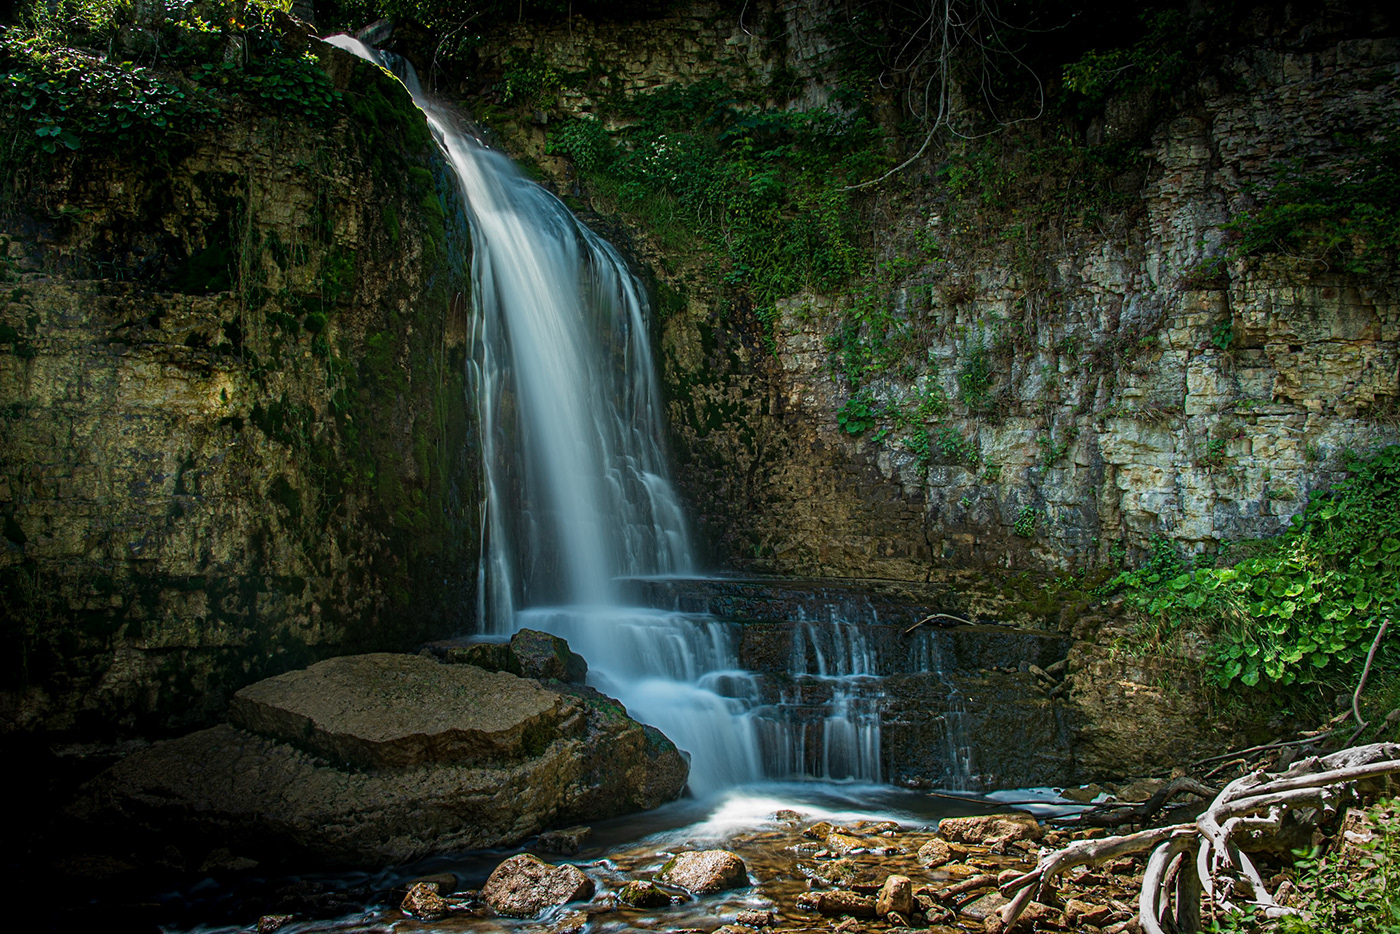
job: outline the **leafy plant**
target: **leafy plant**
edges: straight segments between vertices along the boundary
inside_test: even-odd
[[[1038,513],[1034,506],[1028,504],[1022,506],[1013,524],[1013,533],[1020,537],[1029,539],[1034,536],[1038,520]]]
[[[633,216],[682,254],[702,248],[723,261],[719,276],[732,294],[745,300],[763,321],[772,320],[778,300],[806,287],[832,293],[857,277],[866,261],[857,219],[846,185],[886,162],[876,126],[864,112],[850,114],[824,110],[794,111],[770,108],[758,99],[745,97],[715,79],[685,86],[673,85],[631,99],[609,98],[604,110],[634,122],[613,136],[596,120],[563,121],[549,133],[549,151],[572,157],[593,198]],[[858,315],[848,346],[858,343],[857,333],[871,323]],[[859,370],[864,364],[853,359],[850,367]],[[510,91],[513,100],[526,92]]]
[[[202,90],[182,85],[142,67],[110,64],[69,49],[52,46],[46,39],[17,27],[0,27],[0,113],[5,113],[9,125],[27,130],[26,144],[47,153],[78,149],[97,140],[158,147],[167,144],[174,134],[186,133],[211,124],[217,110]]]
[[[552,107],[563,84],[563,78],[544,57],[517,48],[511,50],[506,67],[496,88],[502,103],[508,105],[521,105],[536,109]]]
[[[1216,685],[1350,683],[1358,659],[1363,658],[1381,618],[1393,617],[1400,602],[1400,446],[1391,445],[1366,458],[1350,457],[1347,479],[1313,500],[1280,537],[1257,545],[1253,555],[1228,566],[1192,569],[1164,558],[1119,575],[1110,586],[1123,589],[1127,602],[1144,613],[1168,636],[1192,629],[1209,638],[1208,672]]]
[[[1174,9],[1143,12],[1141,19],[1146,35],[1131,46],[1106,49],[1092,49],[1076,61],[1063,67],[1063,77],[1066,88],[1080,96],[1089,104],[1100,104],[1111,95],[1148,87],[1158,90],[1169,90],[1186,63],[1186,42],[1190,40],[1181,13]]]
[[[873,400],[868,392],[862,391],[849,397],[837,414],[838,423],[848,434],[859,435],[871,428],[883,411],[883,407]]]
[[[1400,808],[1395,800],[1383,800],[1364,811],[1371,827],[1370,840],[1341,842],[1325,855],[1313,852],[1295,863],[1297,893],[1291,901],[1302,909],[1301,916],[1282,918],[1277,927],[1279,934],[1400,934]]]
[[[982,412],[990,404],[993,379],[987,349],[979,335],[967,346],[957,377],[961,399],[970,410]]]

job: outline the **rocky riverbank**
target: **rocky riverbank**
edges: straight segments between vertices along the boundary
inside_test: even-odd
[[[363,920],[380,924],[401,919],[431,922],[434,930],[567,932],[641,930],[754,934],[758,931],[929,931],[936,934],[997,929],[996,909],[1007,902],[996,887],[1032,869],[1042,846],[1059,846],[1075,838],[1105,835],[1103,830],[1074,833],[1046,828],[1029,815],[1017,812],[942,819],[934,830],[872,819],[835,824],[786,809],[773,813],[757,827],[726,839],[723,849],[702,849],[699,839],[670,851],[636,845],[583,864],[553,866],[525,853],[500,862],[480,890],[458,890],[452,873],[435,875],[403,886],[396,906],[372,912]],[[1074,874],[1045,905],[1037,903],[1024,917],[1023,930],[1065,930],[1094,934],[1138,932],[1135,903],[1142,867],[1140,858],[1129,857]],[[292,919],[280,915],[263,917],[264,929]]]

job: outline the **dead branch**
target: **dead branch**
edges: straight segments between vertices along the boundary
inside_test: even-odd
[[[903,635],[909,635],[922,626],[926,624],[930,624],[940,620],[949,620],[959,624],[970,625],[976,625],[971,621],[966,619],[952,614],[942,613],[936,613],[925,617],[903,631]]]
[[[1048,890],[1051,881],[1055,876],[1078,865],[1095,865],[1120,856],[1147,851],[1176,833],[1193,829],[1192,824],[1181,824],[1160,828],[1154,828],[1123,836],[1077,841],[1057,851],[1043,856],[1035,869],[1001,886],[1002,893],[1013,900],[998,910],[1008,931],[1028,904],[1038,895]]]
[[[1370,647],[1362,673],[1352,698],[1352,711],[1357,725],[1355,730],[1348,739],[1348,745],[1352,744],[1370,724],[1361,717],[1359,706],[1359,700],[1371,670],[1377,650],[1388,629],[1390,622],[1388,618],[1383,620]]]
[[[1239,913],[1241,905],[1262,910],[1266,917],[1276,918],[1296,912],[1278,903],[1249,857],[1233,842],[1237,834],[1278,832],[1287,813],[1307,806],[1328,809],[1354,783],[1400,772],[1400,744],[1377,743],[1343,750],[1324,757],[1307,757],[1279,773],[1252,771],[1228,783],[1193,824],[1178,824],[1100,840],[1082,840],[1042,856],[1036,869],[1001,886],[1002,893],[1012,900],[998,911],[1008,931],[1034,898],[1043,899],[1054,877],[1073,866],[1099,863],[1114,857],[1151,850],[1139,897],[1139,922],[1146,934],[1164,934],[1165,911],[1174,890],[1176,911],[1173,927],[1180,934],[1199,930],[1199,896],[1203,891],[1214,907],[1227,913]],[[1189,880],[1187,852],[1195,848],[1196,878]],[[1178,790],[1210,794],[1212,790],[1195,782]],[[1165,788],[1148,803],[1160,808],[1170,796]],[[1249,894],[1237,903],[1230,898],[1237,892]]]

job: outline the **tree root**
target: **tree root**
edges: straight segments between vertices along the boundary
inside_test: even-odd
[[[1057,875],[1078,865],[1095,865],[1122,855],[1151,851],[1139,898],[1139,922],[1144,934],[1165,934],[1162,920],[1174,900],[1176,934],[1192,934],[1200,930],[1200,897],[1202,892],[1216,908],[1232,914],[1248,908],[1262,911],[1271,919],[1295,912],[1277,902],[1248,856],[1233,839],[1240,834],[1260,835],[1279,831],[1285,814],[1307,807],[1328,813],[1355,782],[1400,772],[1400,743],[1377,743],[1343,750],[1325,757],[1306,757],[1279,774],[1255,771],[1227,784],[1193,824],[1179,824],[1094,840],[1081,840],[1042,856],[1036,869],[1001,886],[1002,893],[1011,900],[998,911],[1005,929],[1009,931],[1032,900],[1043,900]]]

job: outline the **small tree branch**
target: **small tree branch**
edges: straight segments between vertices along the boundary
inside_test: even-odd
[[[1352,698],[1352,712],[1357,724],[1356,728],[1347,741],[1347,745],[1351,745],[1370,724],[1362,719],[1359,708],[1359,700],[1371,670],[1378,647],[1389,627],[1390,619],[1383,620],[1372,643],[1359,681]]]

